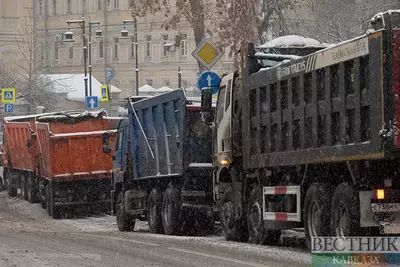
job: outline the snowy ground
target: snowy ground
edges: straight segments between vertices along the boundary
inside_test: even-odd
[[[90,233],[99,232],[118,232],[116,221],[114,216],[106,215],[100,213],[89,215],[85,215],[83,214],[71,219],[54,220],[48,216],[46,210],[41,208],[40,204],[31,204],[18,198],[7,198],[7,203],[10,208],[32,219],[49,221],[64,229],[77,230],[81,232],[86,232]],[[295,229],[293,230],[287,230],[283,232],[280,242],[280,246],[286,246],[304,249],[305,247],[305,243],[304,232],[300,229]],[[212,240],[223,245],[225,241],[221,233],[218,223],[214,233],[206,237],[173,237],[160,235],[160,238],[176,238],[184,240],[197,240],[197,242],[209,242]],[[148,232],[148,227],[147,222],[136,221],[135,232]],[[228,242],[230,246],[243,246],[243,243],[236,243]]]

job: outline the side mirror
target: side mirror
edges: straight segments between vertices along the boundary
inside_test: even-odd
[[[202,122],[208,124],[212,122],[213,118],[210,112],[201,112],[201,118]]]
[[[210,113],[212,109],[212,92],[211,88],[205,88],[207,89],[203,89],[201,93],[201,111],[205,113],[205,112]]]
[[[110,140],[110,135],[108,133],[104,133],[102,136],[103,150],[103,152],[107,154],[111,153]]]

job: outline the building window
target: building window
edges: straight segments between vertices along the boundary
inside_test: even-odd
[[[119,38],[114,38],[114,59],[117,59],[119,54]]]
[[[101,11],[102,9],[102,0],[97,0],[97,11]]]
[[[113,8],[115,9],[119,9],[119,0],[113,0]]]
[[[131,45],[130,54],[131,58],[135,58],[135,38],[133,37],[131,37]]]
[[[162,35],[163,44],[162,42],[163,48],[163,56],[168,56],[169,54],[169,47],[166,46],[166,45],[168,42],[169,36],[167,35]]]
[[[43,15],[43,0],[39,0],[39,15]]]
[[[99,58],[103,58],[104,56],[104,42],[102,39],[99,43]]]
[[[187,56],[187,34],[182,34],[181,37],[180,46],[181,56]]]
[[[54,44],[54,57],[55,59],[59,59],[59,53],[58,55],[59,50],[58,52],[59,48],[59,43],[57,40]]]
[[[53,0],[53,15],[57,15],[57,9],[56,0]]]
[[[151,36],[146,36],[146,57],[151,57]]]
[[[69,54],[68,52],[69,56],[69,59],[73,59],[74,55],[73,46],[72,46],[70,47],[69,48]]]
[[[72,11],[72,0],[67,0],[67,13],[71,13]]]
[[[153,78],[145,78],[145,83],[148,85],[152,86],[153,84]]]
[[[87,4],[86,0],[83,0],[82,3],[83,12],[86,12],[87,10]]]

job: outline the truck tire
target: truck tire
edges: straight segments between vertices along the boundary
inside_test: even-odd
[[[333,196],[332,204],[331,217],[331,235],[340,237],[353,236],[357,236],[361,235],[361,231],[359,213],[359,200],[356,192],[353,186],[344,183],[340,183],[342,184],[338,185]]]
[[[148,205],[147,209],[148,223],[150,231],[150,232],[155,233],[159,233],[159,234],[163,233],[163,227],[161,214],[162,206],[162,197],[159,193],[156,188],[153,188],[150,193],[148,199]]]
[[[53,191],[54,191],[49,183],[46,187],[47,192],[46,190],[47,207],[48,215],[52,217],[54,219],[58,219],[61,217],[60,208],[55,205],[54,200]]]
[[[327,184],[313,183],[308,189],[306,195],[304,203],[304,227],[307,247],[311,250],[311,241],[312,237],[323,236],[329,236],[330,232],[330,222],[331,202],[333,191],[332,187]]]
[[[117,224],[119,231],[123,232],[124,231],[133,231],[134,229],[135,223],[135,219],[131,216],[125,212],[124,205],[125,207],[124,198],[124,194],[125,193],[121,192],[118,194],[116,206],[116,216]]]
[[[26,182],[27,184],[27,198],[28,202],[33,203],[37,203],[37,197],[35,187],[34,177],[30,174],[28,174]]]
[[[46,187],[48,186],[44,185],[44,183],[42,179],[39,183],[39,190],[40,204],[43,209],[47,209],[47,200],[46,198],[47,194]]]
[[[164,193],[162,203],[162,223],[165,234],[170,235],[175,235],[179,233],[181,229],[181,206],[179,192],[175,187],[175,186],[170,183]]]
[[[263,204],[262,192],[260,186],[254,185],[250,194],[247,210],[247,224],[251,242],[255,244],[268,245],[277,245],[279,241],[281,234],[281,230],[267,229],[265,228],[263,218],[263,212],[262,208]]]
[[[17,188],[13,188],[12,185],[13,184],[10,180],[17,179],[17,174],[13,172],[9,171],[7,173],[7,188],[8,196],[11,197],[16,197],[17,195]]]
[[[45,187],[46,197],[46,207],[47,213],[50,217],[51,216],[51,212],[50,197],[50,186],[48,183]]]
[[[25,174],[20,174],[20,179],[21,195],[21,199],[26,200],[28,199],[27,192],[27,178]]]
[[[233,195],[232,190],[228,190],[230,191],[225,192],[223,197],[221,201],[220,216],[220,221],[224,236],[227,241],[232,241],[247,242],[249,238],[249,233],[244,219],[238,220],[235,218],[234,211]]]

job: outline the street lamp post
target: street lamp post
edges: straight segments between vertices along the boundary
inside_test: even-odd
[[[93,25],[97,24],[98,28],[96,31],[96,38],[101,37],[101,31],[99,28],[100,22],[98,21],[91,21],[89,16],[89,82],[90,96],[92,96],[92,69],[91,56],[92,52],[91,45],[91,41],[92,25]]]
[[[129,23],[133,23],[134,27],[134,31],[135,47],[135,66],[136,82],[135,95],[139,95],[139,91],[138,93],[139,87],[139,75],[138,56],[138,38],[137,19],[135,15],[134,20],[123,20],[124,29],[122,30],[121,31],[121,39],[128,39],[128,32],[125,28],[125,25]]]
[[[92,79],[91,50],[91,25],[96,24],[99,26],[100,22],[96,21],[90,21],[90,17],[89,20],[89,54],[88,52],[86,34],[86,26],[85,28],[86,22],[84,17],[83,15],[81,20],[67,20],[68,27],[68,31],[64,34],[65,38],[64,37],[64,42],[74,42],[73,32],[70,31],[70,25],[73,24],[78,24],[81,26],[83,43],[84,68],[84,72],[85,98],[90,94],[91,97],[92,93]],[[87,74],[88,76],[87,69],[88,69],[87,65],[88,53],[89,55],[89,75],[90,91],[89,93],[88,86],[88,79]],[[98,37],[102,37],[102,33],[100,29],[99,28],[96,32],[96,38]]]

